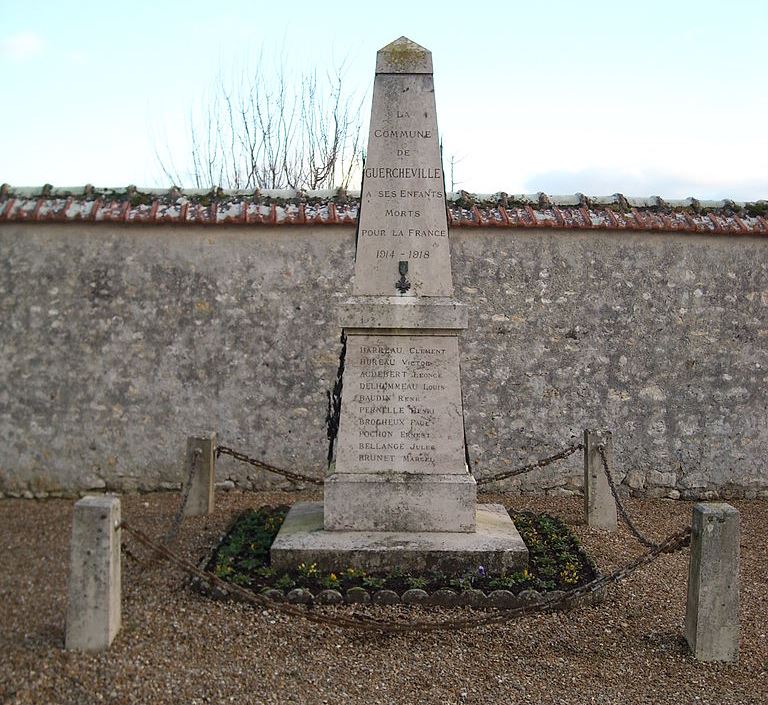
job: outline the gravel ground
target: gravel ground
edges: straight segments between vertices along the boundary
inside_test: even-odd
[[[529,617],[503,625],[452,633],[385,635],[348,632],[240,604],[209,601],[186,588],[184,576],[161,565],[148,569],[123,559],[123,626],[109,652],[95,655],[63,651],[68,549],[73,501],[67,500],[0,500],[0,700],[4,703],[339,703],[511,703],[768,703],[768,632],[765,591],[768,578],[765,541],[768,509],[766,501],[734,501],[742,516],[742,653],[738,665],[697,663],[690,658],[683,637],[688,551],[665,557],[610,590],[603,604],[569,612]],[[484,501],[501,501],[520,510],[548,511],[568,521],[604,572],[642,551],[623,528],[611,536],[582,525],[580,498],[527,498],[486,495]],[[176,541],[182,555],[198,560],[207,553],[237,512],[247,507],[319,497],[310,493],[229,493],[218,494],[216,515],[186,520]],[[658,500],[628,500],[627,506],[639,526],[658,539],[690,522],[691,503]],[[123,516],[155,537],[161,537],[173,517],[178,495],[162,493],[123,497]],[[369,613],[445,616],[456,611],[398,607],[365,607]],[[315,608],[351,612],[351,607]]]

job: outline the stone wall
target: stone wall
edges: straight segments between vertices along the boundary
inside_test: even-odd
[[[179,486],[186,435],[216,429],[220,441],[283,467],[321,475],[326,457],[325,394],[334,381],[340,345],[333,304],[348,293],[354,258],[353,226],[233,227],[5,224],[0,233],[0,492],[41,496],[106,487],[125,490]],[[453,265],[457,299],[470,304],[470,327],[461,343],[466,429],[475,476],[481,477],[548,455],[577,440],[586,427],[613,429],[617,474],[634,493],[671,497],[768,496],[768,391],[768,242],[767,238],[556,230],[464,228],[452,231]],[[581,491],[580,455],[505,484],[512,490],[561,494]],[[277,481],[223,456],[218,474],[247,488]]]

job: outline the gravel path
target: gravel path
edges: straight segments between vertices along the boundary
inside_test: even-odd
[[[361,634],[313,624],[239,604],[211,602],[187,589],[182,575],[161,565],[146,570],[123,559],[123,627],[111,649],[100,656],[63,651],[68,549],[73,500],[0,500],[0,703],[63,703],[361,703],[371,704],[483,703],[698,703],[768,703],[768,646],[766,536],[768,505],[764,500],[733,502],[742,513],[742,656],[737,666],[693,662],[682,639],[688,562],[688,551],[666,556],[610,591],[603,605],[455,633],[395,635]],[[484,501],[501,501],[521,510],[548,511],[568,521],[604,572],[641,552],[624,528],[612,536],[581,525],[581,499],[524,498],[487,495]],[[230,493],[219,493],[215,516],[185,520],[177,541],[181,554],[196,560],[203,557],[237,512],[247,507],[319,497],[310,493]],[[690,522],[690,502],[628,500],[628,508],[642,530],[659,539]],[[123,497],[123,516],[155,537],[161,537],[174,514],[178,495],[161,493]],[[368,607],[371,614],[446,615],[435,609]]]

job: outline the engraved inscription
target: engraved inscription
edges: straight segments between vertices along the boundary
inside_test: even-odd
[[[466,471],[461,460],[463,444],[461,402],[458,385],[450,380],[458,380],[458,350],[456,338],[448,336],[398,336],[394,345],[390,336],[352,336],[348,340],[345,384],[349,384],[344,396],[337,464],[347,471],[369,472],[383,470],[407,472],[457,473]]]
[[[450,296],[452,292],[443,170],[441,162],[435,113],[432,75],[376,75],[367,161],[364,171],[363,193],[353,295]],[[393,263],[409,260],[409,287],[397,286],[397,277],[393,278]]]

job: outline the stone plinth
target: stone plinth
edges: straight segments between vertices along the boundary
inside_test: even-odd
[[[603,444],[609,471],[613,465],[612,434],[608,431],[584,430],[584,503],[586,519],[589,526],[606,530],[612,532],[617,529],[617,508],[605,472],[605,468],[598,447]]]
[[[444,333],[457,335],[461,331],[467,328],[468,322],[467,306],[451,299],[435,298],[422,299],[413,297],[379,296],[351,297],[339,306],[339,324],[349,332],[368,331],[375,330],[381,334],[385,331],[415,334],[437,334],[440,330]]]
[[[193,437],[188,437],[185,455],[185,482],[191,483],[184,509],[184,516],[195,516],[213,513],[214,503],[216,434],[212,432],[209,436]]]
[[[500,505],[477,505],[476,510],[476,530],[470,533],[399,531],[323,531],[323,505],[319,503],[298,503],[291,508],[271,549],[271,564],[277,571],[288,570],[303,562],[308,564],[315,563],[322,572],[339,571],[352,567],[373,572],[387,572],[396,568],[415,574],[438,571],[448,574],[458,574],[468,571],[476,571],[480,565],[493,574],[503,574],[524,569],[528,564],[528,551],[504,507]]]
[[[739,613],[740,605],[739,590],[740,539],[739,512],[727,503],[699,503],[694,506],[693,513],[688,585],[685,636],[695,658],[704,661],[736,661],[738,657],[740,632]]]
[[[437,474],[419,475],[408,473],[336,473],[326,478],[324,488],[325,516],[324,529],[331,531],[372,531],[471,532],[475,530],[476,480],[467,473],[460,475]]]
[[[121,518],[120,499],[113,496],[89,496],[78,501],[74,508],[71,543],[65,642],[66,650],[100,651],[108,648],[119,631],[121,623],[121,594],[120,523]]]
[[[334,472],[326,481],[326,530],[367,530],[473,531],[476,482],[468,472],[465,460],[462,404],[459,377],[458,339],[453,335],[431,335],[428,329],[414,336],[411,329],[400,329],[397,335],[358,334],[348,331],[341,413]]]

